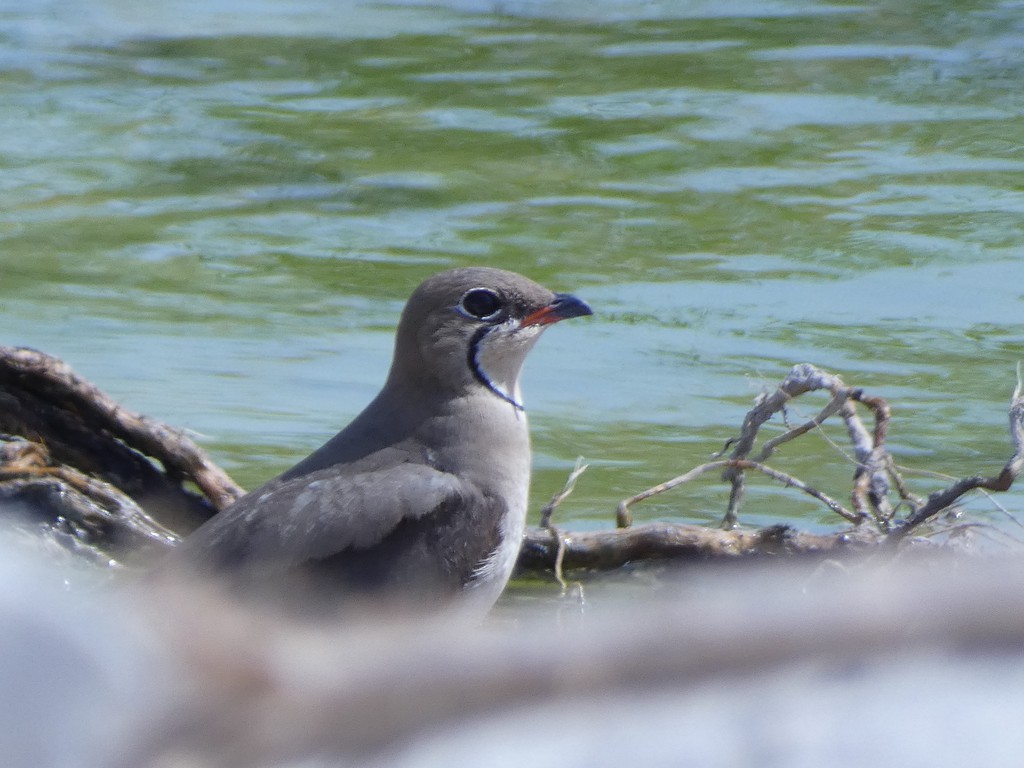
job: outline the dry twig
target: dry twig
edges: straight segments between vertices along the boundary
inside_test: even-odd
[[[1009,415],[1011,440],[1014,447],[1014,453],[997,476],[987,477],[977,475],[963,478],[947,488],[930,494],[922,505],[918,508],[904,521],[891,531],[890,540],[899,541],[923,523],[949,507],[965,494],[976,489],[1002,492],[1008,490],[1019,476],[1024,466],[1024,398],[1019,380],[1013,394]]]
[[[831,510],[852,523],[859,523],[862,518],[848,510],[832,498],[792,476],[755,461],[729,459],[710,462],[696,467],[684,474],[641,492],[619,503],[616,513],[616,519],[618,528],[628,528],[632,523],[631,507],[635,504],[656,495],[663,493],[691,480],[700,475],[717,469],[736,470],[756,470],[782,483],[788,487],[793,487],[821,501]]]
[[[883,473],[867,461],[876,451],[883,452],[882,442],[870,439],[849,402],[864,398],[860,389],[847,387],[839,377],[821,370],[810,364],[795,365],[774,392],[759,398],[744,420],[739,438],[732,441],[733,449],[729,459],[738,460],[746,459],[753,449],[760,427],[777,413],[783,411],[789,401],[810,391],[829,390],[833,398],[817,416],[782,435],[765,442],[754,461],[762,462],[771,456],[777,447],[819,427],[828,418],[837,413],[842,414],[852,440],[858,462],[875,487],[880,489],[887,486]],[[737,526],[739,510],[744,493],[744,468],[738,465],[728,468],[723,477],[732,484],[729,501],[722,525],[725,529]],[[858,523],[866,519],[866,512],[855,496],[854,507]],[[876,438],[885,434],[885,424],[880,421],[876,427]],[[871,401],[876,405],[883,402],[876,398]],[[876,416],[884,412],[876,410]]]
[[[548,503],[542,508],[539,525],[541,529],[547,531],[552,538],[557,542],[557,548],[554,560],[553,572],[563,591],[567,589],[568,586],[563,574],[563,563],[565,551],[565,543],[563,534],[550,522],[554,511],[574,490],[577,480],[587,469],[589,465],[585,464],[582,457],[578,457],[574,466],[561,490],[552,496]]]

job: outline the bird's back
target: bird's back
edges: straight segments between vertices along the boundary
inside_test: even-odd
[[[416,601],[459,594],[465,586],[509,578],[508,549],[518,550],[523,526],[514,520],[525,517],[526,489],[521,477],[528,473],[529,449],[525,418],[502,401],[477,395],[453,401],[453,407],[412,423],[398,417],[387,420],[383,433],[373,411],[383,406],[378,400],[329,442],[301,462],[216,515],[185,542],[183,554],[203,570],[247,579],[285,578],[337,594],[389,593]],[[466,409],[478,417],[480,409],[497,411],[486,418],[499,429],[494,439],[477,446],[461,444],[452,426],[467,419]]]

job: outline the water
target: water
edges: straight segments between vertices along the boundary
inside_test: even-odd
[[[617,500],[705,461],[735,433],[751,400],[798,362],[814,362],[893,402],[892,446],[901,464],[956,475],[997,472],[1009,455],[1005,411],[1020,360],[1024,301],[1024,7],[1020,3],[586,2],[433,3],[174,1],[155,7],[123,0],[3,2],[0,9],[0,343],[33,346],[61,356],[131,408],[188,428],[246,486],[256,485],[320,444],[371,399],[387,370],[393,326],[405,296],[426,274],[462,263],[504,266],[588,299],[599,314],[552,328],[530,358],[524,386],[536,440],[535,509],[558,488],[578,454],[593,464],[557,518],[575,527],[609,527]],[[775,465],[846,499],[849,461],[816,436],[783,450]],[[710,478],[635,508],[637,518],[711,522],[725,510],[726,490]],[[743,520],[826,528],[838,522],[805,498],[759,482]],[[971,510],[1003,525],[1002,513],[978,498]],[[814,413],[823,401],[794,404],[793,420]],[[999,498],[1011,510],[1021,510],[1022,490]],[[920,477],[914,488],[927,493],[945,481]]]

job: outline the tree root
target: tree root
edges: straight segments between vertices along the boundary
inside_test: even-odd
[[[189,531],[243,494],[241,488],[182,432],[153,419],[127,411],[91,383],[76,375],[65,362],[39,351],[24,348],[0,347],[0,472],[0,497],[25,509],[29,509],[66,527],[80,544],[105,548],[116,542],[147,541],[156,546],[170,546],[179,539],[173,529]],[[194,484],[201,493],[194,493],[186,484]]]

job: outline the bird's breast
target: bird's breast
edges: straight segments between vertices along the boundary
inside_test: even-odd
[[[423,436],[424,460],[439,471],[455,473],[470,492],[468,497],[482,500],[476,509],[466,510],[466,520],[471,526],[461,532],[462,541],[459,546],[475,553],[470,558],[472,565],[464,583],[469,604],[488,607],[499,596],[515,565],[525,528],[530,482],[531,452],[526,414],[488,391],[452,401],[450,410],[424,425],[426,432]]]

